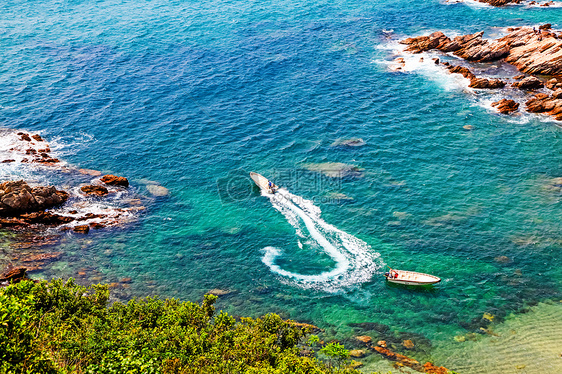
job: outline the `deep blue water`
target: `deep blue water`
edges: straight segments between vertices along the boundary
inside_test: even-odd
[[[558,262],[561,246],[560,191],[547,188],[552,178],[561,177],[561,130],[551,121],[531,114],[513,118],[497,115],[483,104],[488,98],[466,92],[455,78],[423,64],[409,73],[393,73],[388,66],[400,38],[441,30],[453,35],[482,31],[496,36],[500,27],[551,23],[559,29],[562,9],[514,7],[499,9],[476,5],[401,1],[263,1],[228,1],[198,1],[4,2],[0,7],[0,123],[6,128],[39,132],[69,165],[126,176],[147,208],[133,222],[80,236],[66,233],[52,251],[63,251],[63,258],[36,275],[44,277],[78,277],[81,282],[116,282],[125,276],[133,279],[129,289],[115,291],[126,297],[154,294],[196,301],[212,288],[235,290],[217,305],[233,314],[256,316],[269,311],[322,326],[327,336],[346,339],[356,332],[348,323],[375,322],[385,324],[393,331],[409,331],[437,341],[470,331],[485,312],[500,316],[538,301],[560,296],[562,275]],[[264,247],[272,246],[283,250],[276,264],[290,272],[313,275],[332,270],[337,264],[313,239],[301,221],[302,239],[291,222],[254,189],[226,190],[227,182],[250,171],[278,177],[293,194],[313,200],[325,222],[355,238],[376,265],[360,282],[347,286],[310,289],[291,278],[277,275],[262,260]],[[385,285],[382,276],[386,265],[438,274],[444,281],[431,291],[417,291]],[[2,180],[21,176],[63,186],[79,182],[55,171],[0,164]],[[361,176],[335,179],[304,171],[309,163],[341,162],[361,167]],[[355,148],[331,147],[335,140],[361,137],[367,145]],[[146,188],[147,180],[157,182],[171,192],[165,197],[153,197]],[[328,192],[342,193],[354,200],[332,201]],[[85,268],[88,276],[80,278],[76,273]],[[498,262],[498,256],[510,257],[507,263]],[[338,236],[326,228],[321,234]]]

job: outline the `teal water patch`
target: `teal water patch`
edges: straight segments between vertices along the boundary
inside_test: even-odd
[[[401,38],[438,30],[460,34],[484,30],[491,36],[501,27],[558,22],[560,9],[482,8],[427,2],[288,1],[252,3],[225,1],[199,3],[110,1],[66,4],[3,2],[0,16],[8,31],[0,36],[4,51],[0,59],[0,118],[4,127],[40,132],[60,158],[74,166],[127,176],[147,209],[127,225],[90,232],[86,238],[67,232],[52,250],[64,252],[60,262],[35,274],[44,278],[75,276],[82,282],[109,282],[120,298],[156,294],[196,301],[214,287],[232,291],[217,304],[232,314],[256,316],[270,311],[320,325],[330,337],[344,340],[353,334],[370,333],[379,338],[405,331],[446,343],[457,335],[479,330],[482,313],[490,312],[500,318],[529,304],[560,295],[562,272],[557,264],[561,247],[560,190],[554,178],[562,176],[560,128],[533,115],[520,119],[493,114],[447,76],[434,71],[391,72],[385,62],[394,60],[390,46]],[[313,229],[341,244],[342,232],[360,242],[367,270],[350,288],[340,287],[338,294],[304,287],[293,275],[315,276],[337,269],[342,257],[329,255],[299,217],[294,225],[251,186],[224,193],[230,179],[252,171],[260,172],[320,209],[322,222],[313,220]],[[436,288],[421,291],[384,284],[382,261],[393,267],[430,273],[444,279]],[[63,187],[83,183],[63,173],[43,172],[0,163],[1,176],[23,177]],[[329,177],[308,166],[328,163],[352,164],[361,172]],[[362,138],[364,145],[356,147],[332,146],[337,140]],[[281,255],[264,264],[264,246],[279,248]],[[155,197],[145,186],[163,186],[170,194]],[[272,272],[271,264],[290,274]],[[384,325],[384,334],[373,327],[375,323]]]

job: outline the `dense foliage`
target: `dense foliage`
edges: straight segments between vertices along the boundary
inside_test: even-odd
[[[215,313],[215,296],[206,295],[201,305],[170,299],[149,298],[131,300],[127,304],[119,303],[108,304],[109,293],[107,286],[95,285],[86,288],[69,281],[54,280],[40,283],[24,281],[0,290],[0,373],[190,373],[350,373],[354,370],[324,365],[313,357],[300,356],[297,345],[309,331],[283,320],[277,314],[269,314],[257,319],[243,318],[238,321],[224,312]],[[343,347],[336,347],[335,356],[344,357]]]

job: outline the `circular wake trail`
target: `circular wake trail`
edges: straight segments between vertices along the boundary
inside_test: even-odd
[[[295,229],[298,236],[314,246],[324,251],[335,263],[335,267],[331,270],[314,275],[301,274],[285,270],[275,263],[276,258],[282,254],[281,250],[272,246],[263,248],[264,254],[262,258],[263,263],[269,267],[271,271],[283,277],[287,283],[292,283],[304,288],[309,288],[332,292],[337,292],[341,290],[370,280],[373,274],[382,267],[382,263],[376,261],[381,255],[372,250],[369,245],[357,238],[340,230],[324,221],[320,217],[321,210],[310,201],[290,193],[286,190],[281,189],[275,194],[268,194],[264,192],[262,194],[269,198],[274,208],[281,212],[287,220]],[[303,230],[303,222],[307,235]]]

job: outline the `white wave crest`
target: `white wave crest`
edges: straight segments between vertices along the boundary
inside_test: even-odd
[[[283,277],[286,283],[291,283],[303,288],[321,290],[334,293],[353,286],[369,281],[374,273],[384,265],[379,259],[380,254],[373,251],[369,245],[361,240],[327,223],[320,218],[321,210],[310,201],[289,193],[286,189],[281,189],[275,194],[262,193],[269,198],[274,208],[281,212],[287,220],[295,229],[297,235],[305,240],[307,244],[311,243],[322,249],[336,264],[333,269],[314,275],[307,275],[285,270],[274,262],[282,254],[282,250],[271,246],[263,248],[264,254],[261,261],[268,266],[271,271]],[[308,234],[304,233],[302,223]]]

